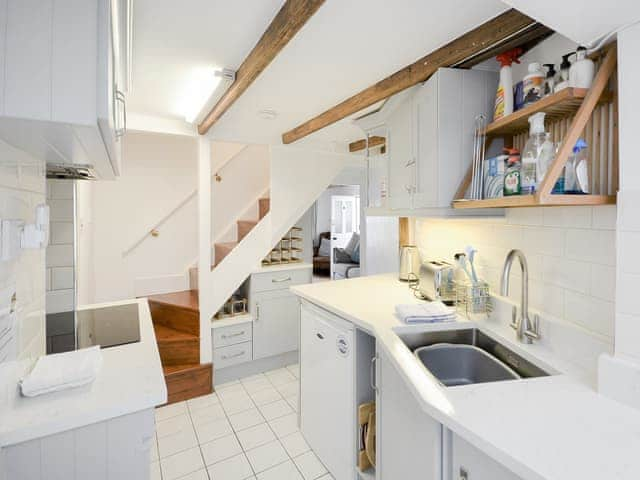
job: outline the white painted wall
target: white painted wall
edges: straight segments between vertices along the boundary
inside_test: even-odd
[[[46,313],[55,313],[71,311],[75,308],[74,270],[75,258],[74,198],[75,182],[67,180],[55,180],[47,179],[46,183],[47,195],[47,203],[50,208],[50,239],[46,251],[47,260],[46,279],[47,292],[46,297]]]
[[[640,239],[640,166],[637,161],[637,139],[640,122],[637,115],[640,110],[640,99],[637,94],[637,86],[640,81],[640,25],[636,25],[621,32],[618,38],[619,137],[620,169],[620,187],[618,196],[616,278],[615,341],[615,355],[603,355],[600,360],[599,385],[601,393],[640,409],[640,304],[637,299],[640,288],[640,262],[636,253]]]
[[[4,262],[0,261],[0,291],[4,295],[0,298],[1,308],[9,306],[11,293],[16,292],[16,314],[13,340],[11,344],[11,358],[34,358],[45,353],[45,248],[35,250],[22,250],[17,258]],[[45,203],[45,178],[44,163],[9,145],[0,141],[0,219],[19,219],[32,224],[35,220],[35,208],[38,204]]]
[[[512,64],[512,72],[514,85],[528,74],[528,65],[533,62],[546,63],[553,63],[557,72],[559,72],[562,60],[561,56],[576,50],[578,44],[571,40],[559,34],[554,34],[530,50],[524,55],[520,57],[520,64]],[[576,57],[571,57],[569,61],[574,61]]]

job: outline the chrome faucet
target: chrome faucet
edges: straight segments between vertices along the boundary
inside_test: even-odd
[[[540,339],[539,328],[539,317],[535,314],[533,323],[529,318],[528,309],[528,267],[525,255],[520,250],[514,249],[509,252],[506,258],[503,269],[501,281],[501,296],[507,296],[509,289],[509,277],[512,264],[514,259],[518,259],[521,267],[522,275],[521,308],[519,319],[517,316],[517,308],[514,306],[512,310],[512,320],[510,326],[516,330],[516,335],[518,340],[523,343],[532,343],[533,339]]]

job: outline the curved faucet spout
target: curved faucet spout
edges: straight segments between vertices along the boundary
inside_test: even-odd
[[[522,251],[515,249],[508,252],[504,265],[501,280],[501,295],[507,296],[509,291],[509,283],[511,267],[515,259],[518,259],[521,268],[522,280],[520,318],[512,322],[512,327],[516,330],[518,340],[525,342],[530,343],[532,338],[538,338],[537,325],[532,328],[528,316],[528,266],[526,258]]]

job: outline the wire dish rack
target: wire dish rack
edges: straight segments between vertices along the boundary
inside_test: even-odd
[[[488,316],[492,310],[492,305],[489,284],[483,281],[479,281],[476,285],[469,282],[455,282],[455,302],[458,312],[470,319],[474,316],[479,315]]]

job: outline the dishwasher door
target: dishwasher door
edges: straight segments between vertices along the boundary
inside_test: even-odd
[[[303,436],[336,480],[353,479],[355,474],[355,435],[356,423],[354,399],[354,332],[352,324],[341,319],[312,305],[303,304],[301,318],[301,350],[300,355],[301,375],[301,428]]]

